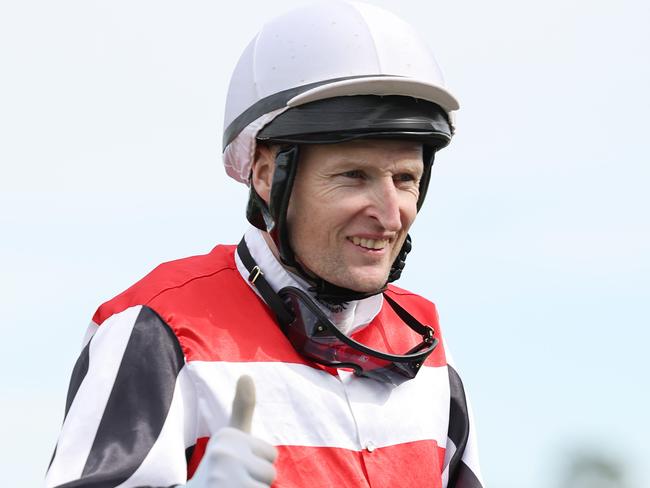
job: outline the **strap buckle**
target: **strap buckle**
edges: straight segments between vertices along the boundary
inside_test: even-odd
[[[260,268],[256,265],[251,271],[251,272],[247,280],[253,284],[255,284],[255,282],[258,278],[259,276],[263,276],[263,274]]]

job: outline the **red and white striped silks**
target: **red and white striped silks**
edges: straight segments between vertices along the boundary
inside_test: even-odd
[[[94,317],[89,341],[80,355],[71,381],[63,427],[46,480],[47,486],[170,486],[184,483],[197,467],[209,435],[227,424],[236,381],[244,373],[254,378],[257,391],[257,403],[251,432],[279,448],[277,487],[432,487],[481,488],[471,415],[458,374],[449,366],[443,340],[413,380],[394,386],[313,364],[296,353],[276,324],[268,308],[252,290],[235,264],[234,246],[217,246],[210,254],[163,264],[116,298],[101,306]],[[400,354],[422,340],[385,305],[368,325],[354,331],[352,338],[377,349]],[[437,338],[441,338],[435,305],[410,292],[391,286],[388,293],[421,322],[434,327]]]

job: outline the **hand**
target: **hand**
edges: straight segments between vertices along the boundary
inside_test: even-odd
[[[276,477],[276,471],[273,464],[277,456],[276,448],[264,441],[250,435],[253,411],[255,406],[255,387],[251,376],[243,375],[238,379],[229,427],[222,428],[213,435],[208,444],[203,458],[191,480],[186,484],[186,488],[268,488]]]

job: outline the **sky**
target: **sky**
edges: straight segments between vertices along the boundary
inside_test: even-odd
[[[477,420],[482,469],[487,486],[497,488],[537,488],[558,486],[568,463],[577,452],[597,452],[622,465],[631,487],[650,486],[649,359],[650,247],[648,114],[650,110],[650,4],[644,1],[554,0],[545,1],[369,1],[393,11],[415,26],[430,44],[461,107],[453,143],[438,155],[425,205],[411,232],[415,245],[399,284],[436,302],[444,332],[471,398]],[[246,188],[227,178],[221,164],[220,144],[227,85],[238,56],[266,19],[305,2],[292,0],[221,2],[211,1],[26,1],[0,4],[0,273],[0,330],[4,339],[5,370],[1,377],[0,457],[6,486],[40,486],[61,424],[67,384],[86,326],[97,306],[133,283],[162,261],[208,252],[217,243],[236,243],[247,226],[244,216]]]

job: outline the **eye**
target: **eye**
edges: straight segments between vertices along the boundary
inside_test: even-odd
[[[365,178],[365,175],[366,176],[364,172],[360,170],[350,170],[342,173],[340,173],[340,175],[348,178],[352,178],[356,179]]]
[[[393,179],[398,182],[415,182],[417,179],[415,175],[410,173],[399,173],[394,176]]]

